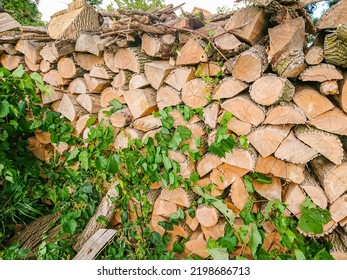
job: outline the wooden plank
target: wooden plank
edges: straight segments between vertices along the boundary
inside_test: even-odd
[[[0,32],[4,32],[10,30],[20,27],[20,23],[17,22],[13,17],[6,13],[0,13]]]
[[[116,233],[118,231],[111,229],[99,229],[83,246],[76,256],[75,255],[74,260],[92,260],[101,250],[113,237]]]

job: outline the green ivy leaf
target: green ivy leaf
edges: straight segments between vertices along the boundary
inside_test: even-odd
[[[162,239],[160,234],[159,233],[154,231],[154,232],[151,233],[150,238],[151,242],[156,245],[158,245],[162,243]]]
[[[107,160],[104,156],[100,156],[95,159],[95,165],[97,170],[100,171],[105,170],[107,166]]]
[[[183,141],[184,140],[189,140],[191,138],[192,134],[191,129],[190,131],[187,127],[183,126],[178,126],[177,131],[180,135]]]
[[[78,158],[77,157],[80,152],[81,151],[77,148],[78,149],[74,149],[66,160],[66,161],[70,161],[76,159],[74,158]]]
[[[248,149],[249,147],[248,141],[246,137],[244,136],[240,136],[239,139],[240,146],[244,149]]]
[[[84,150],[85,151],[81,151],[79,155],[79,160],[83,168],[87,170],[89,169],[89,157],[88,152]]]
[[[265,174],[255,172],[255,173],[252,174],[252,177],[258,182],[264,184],[270,184],[272,183],[272,179],[264,175]]]
[[[225,157],[225,152],[220,145],[216,143],[212,143],[208,150],[209,150],[209,152],[222,158]]]
[[[14,72],[13,70],[12,76],[15,78],[22,78],[25,73],[23,65],[19,65],[17,69]]]
[[[166,170],[168,170],[172,168],[172,165],[170,160],[167,156],[163,156],[163,163]]]
[[[93,114],[87,121],[86,123],[86,127],[89,128],[95,123],[96,119],[96,118]]]
[[[190,180],[194,183],[198,181],[200,178],[199,174],[197,173],[199,172],[193,172],[190,176]]]
[[[189,208],[188,211],[189,216],[193,219],[195,218],[195,209],[193,208]]]
[[[330,219],[330,214],[328,210],[324,210],[319,208],[314,208],[316,209],[302,207],[302,213],[299,219],[298,226],[304,231],[308,233],[313,233],[318,234],[323,232],[323,225],[328,223]]]
[[[114,99],[110,101],[109,102],[111,106],[112,104],[113,108],[114,106],[115,112],[112,113],[114,113],[122,109],[123,108],[123,104],[118,101],[119,100]]]
[[[245,187],[248,193],[252,193],[251,194],[255,192],[255,191],[251,177],[249,175],[245,175],[244,177],[244,181]]]
[[[38,128],[42,125],[43,122],[40,120],[36,119],[31,123],[30,128],[32,130],[34,130]]]
[[[39,73],[35,72],[33,73],[31,73],[30,76],[33,80],[39,84],[43,85],[43,81],[41,75]]]
[[[0,105],[0,118],[2,118],[6,117],[9,113],[9,109],[10,105],[8,101],[5,100],[1,102]]]
[[[225,112],[223,115],[222,119],[220,121],[220,125],[222,126],[226,126],[229,122],[233,116],[233,114],[229,112]]]
[[[250,237],[249,245],[253,256],[255,256],[257,249],[260,244],[262,244],[262,238],[257,226],[255,225],[257,224],[253,224],[252,227],[252,231]]]
[[[299,260],[306,260],[305,256],[301,250],[297,249],[294,250],[294,251],[296,259]]]
[[[178,253],[179,254],[183,253],[184,252],[184,248],[183,244],[176,242],[174,242],[173,247],[174,252]]]
[[[157,223],[159,224],[157,225],[159,225],[164,228],[164,229],[169,231],[172,230],[173,230],[173,226],[172,223],[170,223],[166,221],[161,221]]]
[[[238,241],[236,236],[234,235],[230,237],[229,236],[221,238],[219,241],[219,245],[224,248],[226,248],[229,253],[235,252],[234,251],[235,249]]]
[[[65,233],[71,234],[69,235],[73,235],[77,227],[77,222],[73,219],[69,219],[71,220],[66,220],[62,223],[62,227],[61,227],[63,235]]]
[[[229,260],[229,256],[228,252],[226,248],[215,248],[211,249],[208,249],[208,252],[214,260]]]

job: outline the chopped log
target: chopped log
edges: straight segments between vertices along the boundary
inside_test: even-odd
[[[4,54],[2,54],[0,58],[0,64],[5,68],[11,71],[17,68],[18,68],[19,65],[23,63],[23,57],[21,56],[15,56]]]
[[[203,158],[198,162],[197,167],[197,171],[200,177],[202,177],[209,173],[211,170],[217,167],[222,164],[222,160],[218,156],[211,154],[208,153],[203,156]]]
[[[276,151],[274,155],[278,158],[290,162],[300,164],[305,164],[310,161],[315,157],[318,155],[317,151],[308,146],[302,142],[295,136],[294,132],[292,132],[286,137],[288,138],[284,139]]]
[[[49,91],[51,92],[46,93],[42,93],[41,96],[42,102],[43,104],[47,104],[52,103],[58,100],[60,100],[62,99],[64,95],[64,91],[61,90],[57,88],[50,86],[49,85],[50,90]]]
[[[340,222],[342,220],[347,217],[347,194],[345,194],[340,197],[330,205],[329,211],[330,211],[332,219],[336,222]]]
[[[50,62],[46,60],[42,60],[39,65],[39,70],[44,73],[47,73],[51,68],[51,64]]]
[[[177,212],[178,209],[177,204],[173,203],[173,202],[162,199],[159,197],[155,202],[153,207],[153,211],[152,214],[155,215],[159,215],[164,217],[168,217],[174,213]]]
[[[89,73],[90,77],[95,78],[108,80],[112,79],[114,74],[113,74],[111,70],[108,69],[106,65],[99,65],[97,64],[93,66]]]
[[[240,210],[243,210],[246,204],[249,199],[249,195],[246,189],[242,178],[237,178],[233,184],[230,190],[230,195],[231,200],[236,207]]]
[[[203,233],[201,233],[194,239],[192,235],[190,238],[190,240],[185,243],[184,242],[184,246],[187,251],[187,253],[191,254],[195,254],[204,259],[205,257],[206,259],[209,255],[206,248],[207,242],[204,237]]]
[[[160,119],[152,115],[148,115],[148,116],[143,117],[136,120],[133,123],[134,128],[139,130],[142,131],[147,132],[151,130],[156,129],[162,126],[161,121]]]
[[[321,156],[314,159],[309,163],[314,173],[319,181],[321,185],[324,189],[325,193],[328,198],[330,203],[332,203],[347,191],[347,162],[337,166]]]
[[[98,47],[98,45],[101,40],[100,36],[96,35],[93,35],[89,33],[83,32],[82,31],[77,39],[75,46],[75,51],[80,52],[85,52],[93,54],[97,56],[99,56],[101,52],[100,51]]]
[[[62,14],[52,17],[47,27],[47,31],[50,37],[56,40],[59,39],[77,39],[79,35],[81,30],[89,30],[93,31],[97,30],[100,26],[99,15],[94,9],[91,5],[85,4],[84,6],[74,10],[68,11]]]
[[[79,104],[91,114],[98,113],[101,108],[100,103],[100,97],[99,95],[89,94],[81,94],[77,97],[76,102]]]
[[[86,129],[86,125],[88,121],[92,116],[91,114],[88,114],[80,116],[76,122],[75,128],[78,135],[81,135],[84,131]]]
[[[196,230],[199,225],[199,221],[197,219],[195,214],[194,218],[192,218],[189,214],[188,210],[185,210],[186,218],[186,222],[185,220],[186,225],[188,225],[191,230],[194,231]],[[195,207],[194,206],[194,211],[196,211]]]
[[[311,66],[301,73],[301,74],[299,78],[303,81],[309,81],[324,82],[330,80],[339,80],[343,79],[342,73],[337,69],[334,65],[321,63],[321,64],[313,66]]]
[[[142,133],[141,131],[129,128],[126,128],[126,129],[122,131],[117,135],[115,139],[114,146],[116,150],[124,148],[127,148],[130,140],[141,139],[143,135],[143,131]]]
[[[157,37],[151,36],[150,35],[145,33],[142,37],[141,49],[148,55],[154,57],[165,58],[169,58],[172,52],[176,37],[171,34],[167,34],[162,36]]]
[[[239,178],[248,173],[248,169],[243,169],[236,166],[233,166],[226,163],[224,163],[215,168],[214,168],[210,174],[210,181],[220,190],[225,190],[229,185],[233,183]]]
[[[271,183],[269,184],[260,183],[255,180],[253,180],[253,185],[256,192],[263,197],[270,201],[277,199],[281,200],[282,196],[282,186],[280,178],[270,175],[269,178],[271,178]]]
[[[347,113],[347,71],[343,73],[344,78],[339,83],[339,95],[337,96],[337,100],[339,104],[341,109],[345,112]]]
[[[87,71],[90,71],[94,65],[100,65],[104,64],[104,60],[102,56],[96,56],[92,54],[85,53],[81,53],[75,52],[73,55],[76,62],[81,68]]]
[[[223,79],[220,83],[215,89],[213,93],[213,99],[217,99],[218,100],[226,98],[231,98],[235,96],[249,87],[249,85],[239,80],[232,77],[228,77]]]
[[[86,83],[84,78],[77,78],[73,80],[69,83],[68,90],[71,94],[84,94],[89,93],[89,91]]]
[[[31,153],[40,160],[49,163],[52,156],[51,150],[47,149],[45,145],[41,143],[34,137],[29,137],[27,141],[28,143],[28,148]]]
[[[81,106],[78,104],[76,100],[78,96],[73,95],[69,94],[65,94],[60,103],[58,107],[58,112],[68,119],[72,122],[74,122],[80,116],[84,114],[86,114],[86,110]]]
[[[222,158],[222,162],[226,163],[230,165],[239,167],[240,168],[245,169],[249,171],[253,171],[255,167],[256,159],[256,153],[252,147],[249,147],[247,150],[239,148],[234,148],[231,152],[227,153],[226,152],[225,158]]]
[[[213,103],[213,104],[206,106],[203,110],[203,115],[205,124],[207,124],[211,129],[215,129],[217,125],[217,119],[219,114],[220,108],[220,104],[218,103]]]
[[[302,183],[304,180],[304,169],[305,169],[304,165],[298,165],[283,161],[278,159],[273,156],[263,157],[259,156],[256,163],[255,172],[259,172],[265,174],[271,174],[277,177],[283,178],[283,179],[291,181],[298,184]]]
[[[114,88],[110,87],[108,87],[102,91],[100,99],[100,104],[102,108],[104,108],[110,106],[110,101],[115,100],[119,101],[121,103],[126,103],[123,95],[124,91],[122,90],[118,90]]]
[[[225,66],[227,70],[231,73],[233,77],[248,83],[253,82],[261,77],[268,65],[267,57],[265,47],[259,45],[255,45],[248,50],[243,52],[238,56],[226,62]]]
[[[147,88],[143,89],[135,89],[127,91],[124,91],[124,97],[127,104],[134,118],[136,119],[150,114],[157,109],[157,104],[155,99],[156,97],[156,93],[154,89],[150,88]]]
[[[191,174],[195,171],[195,166],[192,162],[187,159],[186,155],[178,151],[174,151],[170,150],[168,152],[168,156],[170,159],[171,160],[177,162],[180,166],[180,175],[184,178],[189,178]]]
[[[129,82],[132,77],[132,73],[130,71],[126,70],[120,70],[119,72],[114,78],[111,84],[114,88],[118,89],[122,89],[126,90],[129,89]]]
[[[300,140],[337,165],[341,164],[344,156],[344,151],[340,139],[335,135],[316,129],[308,128],[304,126],[299,126],[295,131],[295,136]]]
[[[122,128],[130,124],[133,119],[133,117],[129,109],[130,108],[124,108],[112,114],[110,117],[111,124],[115,127]]]
[[[246,48],[246,45],[239,41],[234,35],[227,32],[226,31],[223,27],[219,26],[218,26],[215,31],[214,38],[215,36],[214,42],[218,49],[222,51],[223,52],[236,54],[240,52],[241,50]]]
[[[5,52],[10,55],[16,55],[18,52],[15,47],[17,46],[14,44],[3,44],[2,47]]]
[[[133,72],[138,74],[143,71],[144,64],[153,60],[139,49],[140,48],[122,48],[118,50],[114,57],[114,68],[129,70]]]
[[[39,43],[34,41],[28,40],[19,40],[15,46],[16,50],[22,53],[34,64],[35,64],[39,63],[42,59],[40,52],[41,47]]]
[[[145,74],[152,87],[157,90],[163,85],[165,79],[173,68],[169,63],[168,61],[153,61],[155,62],[146,63],[144,67]]]
[[[50,71],[44,74],[43,76],[43,80],[44,82],[49,84],[50,85],[60,87],[58,86],[62,86],[68,84],[69,81],[61,76],[61,74],[56,70],[50,70]]]
[[[43,59],[44,60],[49,61],[47,62],[53,63],[57,61],[57,57],[53,54],[52,47],[52,45],[45,45],[40,51],[40,55]]]
[[[150,84],[146,77],[144,75],[138,74],[132,76],[129,82],[129,89],[141,89],[150,86]]]
[[[201,204],[197,206],[196,213],[196,217],[200,224],[206,227],[211,227],[216,225],[219,219],[219,213],[214,207],[210,207],[206,205]]]
[[[73,59],[65,57],[59,60],[57,67],[59,73],[63,78],[68,79],[72,79],[83,75],[83,70],[79,68],[77,68],[73,60]]]
[[[347,115],[341,110],[337,108],[335,108],[332,110],[324,113],[318,116],[311,120],[310,120],[308,124],[312,125],[319,129],[324,130],[331,133],[342,135],[347,135]]]
[[[7,13],[2,13],[1,11],[0,16],[0,33],[14,29],[15,29],[21,26],[20,23],[15,20],[12,16]]]
[[[111,52],[104,51],[103,58],[106,65],[109,69],[115,73],[117,73],[119,72],[119,68],[115,66],[115,53]]]
[[[39,130],[35,132],[35,138],[41,143],[45,145],[49,144],[51,143],[50,138],[50,134],[49,132],[39,131]]]
[[[328,98],[322,95],[316,90],[310,87],[307,86],[303,87],[297,88],[296,92],[293,98],[293,100],[296,104],[304,113],[309,120],[311,120],[320,115],[334,108],[334,106]]]
[[[159,110],[163,109],[170,106],[175,106],[181,103],[182,101],[180,96],[180,92],[170,86],[161,86],[157,92],[156,101],[158,105]]]
[[[186,67],[181,67],[171,71],[167,78],[165,79],[165,83],[171,86],[176,89],[176,90],[181,91],[184,86],[187,82],[195,78],[194,72],[194,68]]]
[[[75,45],[73,40],[61,40],[54,42],[51,46],[51,50],[52,54],[57,58],[55,59],[59,59],[65,56],[67,56],[75,52]]]
[[[188,81],[183,88],[182,93],[182,101],[188,106],[194,109],[203,107],[209,103],[208,98],[207,98],[210,93],[210,89],[208,85],[205,83],[203,79],[199,78]]]
[[[334,95],[339,94],[339,89],[338,82],[335,80],[329,80],[331,81],[326,81],[321,84],[320,87],[320,92],[325,95]]]
[[[302,203],[306,198],[306,197],[303,192],[297,184],[291,183],[286,186],[286,188],[285,193],[284,191],[283,202],[287,205],[287,209],[294,215],[298,218],[300,217],[301,213],[301,207],[300,207]]]
[[[301,111],[301,109],[294,104],[292,103],[281,103],[281,104],[273,107],[268,110],[267,113],[266,120],[265,118],[264,124],[280,125],[291,124],[305,124],[307,119],[306,118],[305,114]]]
[[[217,224],[211,227],[206,227],[202,225],[201,228],[204,234],[206,240],[208,240],[210,237],[212,240],[216,240],[220,238],[224,237],[226,222],[223,220],[219,220]]]
[[[195,193],[186,192],[185,188],[177,188],[172,190],[164,189],[162,190],[160,194],[159,199],[165,200],[187,208],[189,208],[190,207],[192,202],[196,199],[196,195],[193,194]]]
[[[179,126],[186,126],[189,124],[195,123],[201,121],[199,117],[196,114],[188,121],[185,120],[182,115],[178,110],[174,110],[170,112],[169,111],[169,115],[174,119],[174,124],[172,125],[176,128]]]
[[[209,61],[211,62],[204,63],[200,63],[196,71],[196,76],[202,77],[204,76],[211,77],[215,77],[221,74],[222,72],[222,68],[218,63]]]
[[[89,74],[84,74],[84,79],[87,86],[89,92],[92,93],[101,93],[104,89],[110,85],[110,80],[108,80],[96,78],[91,77]]]
[[[280,102],[287,102],[291,101],[294,95],[295,89],[294,85],[287,79],[278,77],[278,76],[271,74],[267,74],[260,78],[255,81],[250,88],[250,96],[252,100],[261,105],[268,106]]]
[[[319,45],[314,45],[309,48],[305,56],[305,60],[307,64],[312,65],[317,65],[321,63],[324,59],[323,50],[323,46]]]
[[[305,180],[299,185],[307,194],[316,205],[323,209],[326,209],[328,204],[328,200],[325,194],[323,189],[319,183],[313,176],[313,175],[306,170],[305,170],[304,174],[305,176]]]
[[[324,57],[327,63],[333,64],[345,68],[347,67],[347,59],[345,55],[347,51],[347,25],[345,24],[337,27],[337,31],[333,33],[326,35],[324,43]]]
[[[317,26],[320,29],[332,29],[337,28],[339,24],[343,24],[347,22],[347,16],[345,12],[347,8],[347,1],[345,0],[341,0],[336,4],[329,9],[328,12],[323,15],[320,20]]]
[[[30,71],[37,72],[40,68],[40,64],[34,64],[30,59],[29,60],[27,56],[24,56],[24,61],[26,65]]]
[[[249,96],[245,95],[241,95],[234,97],[223,102],[221,106],[226,111],[230,112],[240,120],[257,126],[263,122],[265,118],[265,113],[263,109],[254,102],[253,102]]]
[[[276,151],[282,142],[288,135],[290,131],[291,127],[290,125],[285,126],[281,126],[265,125],[267,126],[262,126],[258,128],[246,136],[249,142],[262,156],[262,157],[266,157],[270,155]]]
[[[198,41],[192,38],[188,40],[188,41],[178,52],[176,63],[176,65],[190,65],[197,64],[200,62],[206,62],[208,61],[208,57],[206,52],[202,46],[200,45]]]
[[[305,40],[305,23],[302,17],[288,20],[283,23],[268,30],[270,41],[270,48],[268,52],[269,59],[271,62],[272,69],[281,77],[297,77],[307,66],[305,62],[305,57],[303,51]]]
[[[253,45],[255,43],[260,41],[265,35],[268,26],[266,18],[265,11],[256,6],[250,6],[243,9],[241,9],[235,12],[228,22],[225,27],[226,31],[229,31],[235,35],[239,38]]]
[[[252,124],[242,121],[235,117],[232,117],[228,123],[227,125],[228,129],[240,136],[242,135],[246,135],[251,132],[253,126],[252,125]]]

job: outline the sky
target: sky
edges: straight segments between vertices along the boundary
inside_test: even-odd
[[[225,5],[228,3],[228,6],[231,7],[233,2],[232,0],[227,1],[225,0],[201,0],[197,1],[189,0],[166,0],[164,4],[168,4],[172,3],[176,6],[181,4],[186,3],[183,7],[185,11],[191,11],[196,6],[206,9],[211,12],[215,12],[217,7]],[[52,14],[59,11],[67,8],[68,3],[72,2],[72,0],[40,0],[39,9],[42,15],[44,21],[49,21]],[[103,0],[103,6],[105,7],[109,4],[115,2],[112,0]]]

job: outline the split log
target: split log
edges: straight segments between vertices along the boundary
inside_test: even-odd
[[[174,151],[170,150],[168,152],[168,157],[172,160],[176,162],[180,165],[180,174],[184,179],[186,178],[190,178],[190,176],[194,171],[195,173],[195,164],[194,164],[190,161],[187,159],[186,155],[178,151]]]
[[[46,60],[42,60],[39,65],[39,70],[44,73],[47,73],[51,68],[51,64],[50,62]]]
[[[306,118],[305,114],[301,111],[301,109],[294,104],[292,103],[280,103],[280,105],[275,106],[271,108],[267,111],[267,114],[265,119],[264,124],[278,125],[293,124],[305,124],[307,119]]]
[[[278,77],[278,76],[271,74],[267,74],[260,78],[255,81],[250,88],[250,96],[252,100],[261,105],[268,106],[280,102],[287,102],[291,101],[294,95],[295,89],[294,85],[287,79]]]
[[[130,124],[133,119],[133,117],[129,109],[130,108],[124,108],[112,114],[110,117],[111,124],[115,127],[122,128]]]
[[[242,178],[237,178],[233,184],[230,190],[230,195],[231,200],[236,207],[240,210],[243,210],[246,204],[249,199],[249,195],[246,189]]]
[[[156,96],[156,92],[151,88],[147,88],[145,89],[135,89],[127,91],[124,91],[124,97],[127,104],[134,118],[136,119],[150,114],[157,109]]]
[[[91,77],[89,74],[84,74],[84,79],[87,86],[89,92],[92,93],[101,93],[104,89],[110,85],[110,80],[108,80],[96,78]]]
[[[228,22],[225,27],[226,31],[229,31],[239,38],[243,40],[252,45],[257,42],[265,36],[268,26],[266,18],[265,11],[256,6],[250,6],[243,9],[236,11],[230,18]]]
[[[195,214],[194,218],[192,218],[189,214],[188,210],[185,210],[186,218],[186,222],[185,220],[186,225],[188,225],[191,230],[194,231],[196,230],[199,225],[199,221],[197,219]],[[196,210],[194,206],[194,214]]]
[[[291,127],[290,125],[285,126],[281,126],[265,125],[267,126],[262,126],[253,131],[246,136],[250,144],[260,153],[262,157],[266,157],[270,155],[276,151],[282,142],[288,135],[290,131]]]
[[[330,80],[339,80],[343,79],[342,73],[337,69],[334,65],[321,63],[321,64],[313,66],[311,66],[301,73],[300,78],[303,81],[309,81],[324,82]]]
[[[323,46],[319,45],[313,45],[315,46],[310,47],[307,52],[305,56],[305,60],[307,64],[312,65],[317,65],[321,63],[324,59],[323,50]]]
[[[183,188],[177,188],[172,190],[164,189],[162,190],[160,194],[159,199],[165,200],[176,204],[177,205],[189,208],[194,200],[196,199],[196,195],[193,193],[188,192]]]
[[[330,211],[332,219],[336,222],[340,222],[342,220],[347,217],[347,194],[345,194],[340,197],[330,205],[329,211]]]
[[[186,126],[189,124],[196,123],[202,120],[195,114],[189,121],[187,121],[185,120],[182,115],[178,110],[174,110],[170,112],[169,111],[169,115],[173,118],[174,122],[173,126],[176,128],[179,126]]]
[[[104,60],[102,56],[96,56],[92,54],[84,53],[80,53],[76,52],[73,54],[76,62],[81,68],[87,71],[90,71],[94,65],[100,65],[104,64]]]
[[[75,47],[75,51],[80,52],[84,52],[93,54],[97,56],[101,54],[99,47],[98,49],[98,44],[99,44],[101,40],[100,36],[96,35],[93,35],[89,33],[84,32],[80,32],[79,36],[76,41]]]
[[[296,104],[304,113],[309,120],[311,120],[320,115],[334,108],[334,106],[328,98],[322,95],[316,90],[310,87],[304,86],[306,87],[297,88],[296,92],[293,98],[293,100]]]
[[[150,84],[146,77],[144,75],[138,74],[132,76],[129,82],[129,89],[140,89],[145,88],[149,86],[150,86]]]
[[[40,51],[40,55],[43,59],[44,60],[49,61],[47,62],[53,63],[57,61],[57,57],[53,54],[52,49],[52,45],[45,45]]]
[[[59,59],[65,56],[67,56],[75,52],[75,45],[73,40],[68,40],[68,39],[66,40],[61,40],[54,42],[51,46],[51,51],[53,55],[54,55],[56,59]],[[53,62],[52,60],[51,62]]]
[[[199,42],[197,40],[193,39],[189,39],[187,43],[180,49],[177,56],[176,65],[188,65],[197,64],[200,62],[206,62],[208,61],[208,57],[206,52]]]
[[[53,146],[50,147],[41,143],[34,137],[29,137],[27,141],[28,143],[28,148],[31,153],[40,160],[49,163],[51,158],[52,158],[52,149],[49,149]]]
[[[209,126],[211,129],[215,129],[217,125],[217,121],[219,114],[220,108],[220,104],[218,103],[213,103],[213,104],[206,106],[203,110],[203,115],[205,124]]]
[[[194,68],[186,67],[181,67],[171,71],[167,78],[165,79],[165,83],[171,86],[176,89],[176,90],[181,91],[184,86],[187,82],[195,78],[194,72]]]
[[[256,159],[257,156],[256,153],[252,147],[249,147],[247,150],[239,148],[234,148],[231,152],[227,153],[226,152],[225,158],[222,158],[222,162],[226,163],[232,166],[236,166],[240,168],[245,169],[249,171],[253,171],[255,167]]]
[[[153,61],[155,62],[146,63],[144,67],[144,70],[146,77],[150,83],[153,88],[157,90],[163,85],[165,79],[173,68],[169,63],[168,61]]]
[[[334,135],[320,130],[308,128],[304,126],[299,126],[295,131],[296,137],[300,140],[337,165],[341,164],[344,156],[344,152],[341,141],[338,137]]]
[[[141,49],[148,55],[154,57],[165,58],[169,58],[172,52],[176,38],[172,34],[168,34],[158,37],[151,36],[148,34],[144,34],[142,37]]]
[[[72,79],[83,75],[83,70],[79,68],[77,68],[74,62],[71,58],[64,57],[59,60],[57,67],[59,73],[63,78],[68,79]]]
[[[117,73],[119,72],[119,68],[115,66],[115,53],[111,52],[105,51],[103,55],[103,58],[106,65],[109,69],[115,73]]]
[[[215,36],[214,42],[217,47],[219,50],[228,54],[237,54],[241,51],[247,48],[247,45],[241,42],[237,39],[235,35],[228,33],[223,27],[219,26],[218,26],[215,31],[214,38]]]
[[[159,215],[164,217],[168,217],[176,212],[177,212],[178,209],[177,204],[173,203],[173,202],[162,199],[159,197],[155,202],[153,207],[153,211],[152,214],[155,215]]]
[[[246,95],[241,95],[234,97],[225,101],[220,106],[225,110],[232,113],[235,116],[242,121],[252,124],[256,126],[260,125],[264,121],[265,117],[265,113],[263,109],[258,105],[252,101],[250,97]]]
[[[337,27],[337,31],[333,33],[326,35],[324,42],[324,57],[327,63],[333,64],[345,68],[347,67],[347,59],[345,55],[347,51],[347,25],[345,24]]]
[[[222,72],[222,68],[217,62],[209,61],[211,62],[201,63],[199,64],[196,71],[196,76],[202,77],[203,75],[209,77],[215,77],[221,74]]]
[[[91,114],[98,113],[101,107],[100,104],[100,97],[99,95],[87,94],[81,94],[77,97],[76,102],[79,104]]]
[[[226,223],[225,221],[221,219],[218,222],[215,226],[210,227],[206,227],[202,225],[201,228],[203,232],[206,239],[207,240],[210,238],[214,240],[224,237],[224,235]]]
[[[303,51],[305,40],[305,24],[304,19],[300,17],[300,18],[291,19],[283,23],[268,30],[270,41],[270,48],[268,52],[268,55],[271,62],[272,69],[281,77],[297,77],[307,66],[305,62],[305,57]]]
[[[15,47],[17,46],[14,44],[3,44],[2,47],[5,52],[10,55],[16,55],[18,52]]]
[[[206,227],[211,227],[216,225],[219,219],[219,213],[214,207],[210,207],[206,205],[201,204],[197,206],[196,213],[196,217],[200,224]]]
[[[56,70],[50,70],[50,71],[44,74],[43,76],[43,80],[44,82],[49,84],[50,85],[59,87],[60,86],[67,85],[69,81],[61,76],[61,74]]]
[[[208,85],[205,83],[203,79],[199,78],[188,81],[185,85],[182,90],[182,99],[183,103],[190,107],[194,109],[203,107],[209,103],[208,98],[207,98],[210,93],[210,89]]]
[[[230,165],[226,163],[224,163],[215,168],[214,168],[210,174],[210,182],[212,182],[217,188],[217,189],[222,191],[224,190],[232,184],[238,179],[248,173],[248,170],[235,166]]]
[[[307,194],[315,204],[319,207],[323,209],[326,209],[328,205],[328,198],[327,198],[323,189],[319,183],[313,176],[311,173],[306,170],[305,170],[304,174],[305,176],[305,180],[299,185]]]
[[[334,95],[339,94],[339,89],[338,82],[335,80],[324,81],[320,86],[320,92],[325,95]]]
[[[119,101],[121,103],[126,103],[123,95],[124,91],[122,90],[118,90],[114,88],[110,87],[108,87],[102,91],[100,99],[100,104],[102,108],[104,108],[110,106],[110,101],[115,100]]]
[[[88,121],[92,116],[91,114],[88,114],[80,116],[76,122],[75,128],[78,135],[81,135],[87,127],[86,126],[86,125]]]
[[[161,86],[157,92],[156,101],[158,105],[159,110],[163,109],[170,106],[175,106],[181,103],[182,101],[180,96],[180,92],[170,86]]]
[[[50,86],[49,87],[50,89],[48,93],[42,93],[41,96],[42,102],[43,104],[47,104],[52,103],[63,98],[65,92],[64,91],[54,87]]]
[[[222,99],[227,98],[231,98],[235,96],[249,87],[249,85],[239,80],[232,77],[228,77],[223,79],[220,83],[215,89],[213,93],[213,99],[219,100]]]
[[[269,178],[271,178],[271,183],[269,184],[260,183],[255,180],[253,180],[253,185],[256,192],[263,197],[270,201],[277,199],[282,200],[282,186],[280,178],[276,177],[270,175]]]
[[[335,108],[332,110],[324,113],[316,117],[307,123],[319,129],[324,130],[331,133],[342,135],[347,135],[347,115],[341,110],[337,108]]]
[[[133,72],[138,74],[142,72],[144,67],[144,64],[153,60],[148,56],[144,53],[141,52],[140,48],[135,47],[133,48],[123,48],[118,50],[114,57],[114,67],[119,68],[117,69],[129,70]]]
[[[0,17],[0,33],[5,32],[10,30],[15,29],[21,26],[20,23],[15,20],[12,16],[5,12],[6,13],[1,12]]]
[[[106,65],[99,65],[97,64],[93,66],[89,73],[90,77],[95,78],[108,80],[112,79],[114,74],[113,74],[111,70],[108,69]]]
[[[37,72],[40,68],[40,64],[34,64],[30,59],[29,60],[27,56],[24,56],[24,61],[26,65],[30,71]]]
[[[321,185],[324,189],[325,193],[328,198],[330,203],[332,203],[347,191],[347,162],[337,166],[321,156],[314,159],[309,163],[314,173],[319,181]]]
[[[298,185],[294,184],[295,183],[290,183],[286,188],[285,193],[284,191],[283,202],[287,205],[287,209],[294,215],[298,218],[300,217],[301,213],[301,207],[300,207],[302,203],[306,198],[306,197],[303,192]]]
[[[89,93],[89,91],[86,83],[84,78],[77,78],[73,80],[69,83],[68,90],[71,94],[84,94]]]
[[[347,16],[345,12],[347,8],[347,2],[346,0],[342,0],[330,8],[330,10],[322,16],[319,22],[317,27],[320,29],[332,29],[337,28],[339,24],[343,24],[347,22]]]
[[[235,117],[232,117],[228,123],[227,126],[229,130],[230,130],[239,136],[244,135],[246,135],[251,132],[253,126],[252,125],[252,124],[242,121]]]
[[[115,149],[118,150],[124,148],[128,148],[129,142],[129,141],[137,139],[141,139],[144,133],[138,130],[127,127],[126,129],[117,134],[114,144]]]
[[[42,59],[41,55],[40,54],[40,50],[42,46],[37,42],[29,40],[19,40],[15,46],[16,50],[22,53],[34,64],[35,64],[39,63]]]
[[[61,114],[72,122],[74,122],[78,117],[87,113],[85,109],[81,106],[78,104],[76,100],[78,96],[73,95],[69,94],[65,94],[60,103],[57,110]]]
[[[151,130],[156,129],[162,126],[161,120],[152,115],[148,115],[148,116],[143,117],[136,120],[133,123],[134,128],[139,130],[142,131],[147,132]]]
[[[209,254],[206,247],[207,243],[206,238],[205,240],[204,236],[202,232],[196,238],[190,237],[190,240],[185,243],[184,242],[184,246],[187,251],[187,253],[191,254],[195,254],[204,259],[205,257],[206,259],[209,255]]]
[[[111,84],[114,88],[119,89],[129,90],[129,82],[132,77],[132,73],[130,71],[126,70],[120,70],[119,72],[114,78]]]
[[[23,61],[24,61],[22,56],[15,56],[4,54],[2,54],[0,58],[0,64],[5,68],[11,71],[17,68],[18,68],[19,65],[23,63]]]
[[[337,96],[337,100],[339,104],[341,109],[345,112],[347,113],[347,71],[343,73],[344,78],[339,83],[339,95]]]
[[[198,162],[197,167],[197,171],[200,177],[203,177],[215,168],[222,164],[223,163],[221,159],[218,156],[211,154],[208,153],[203,156],[203,158]]]

